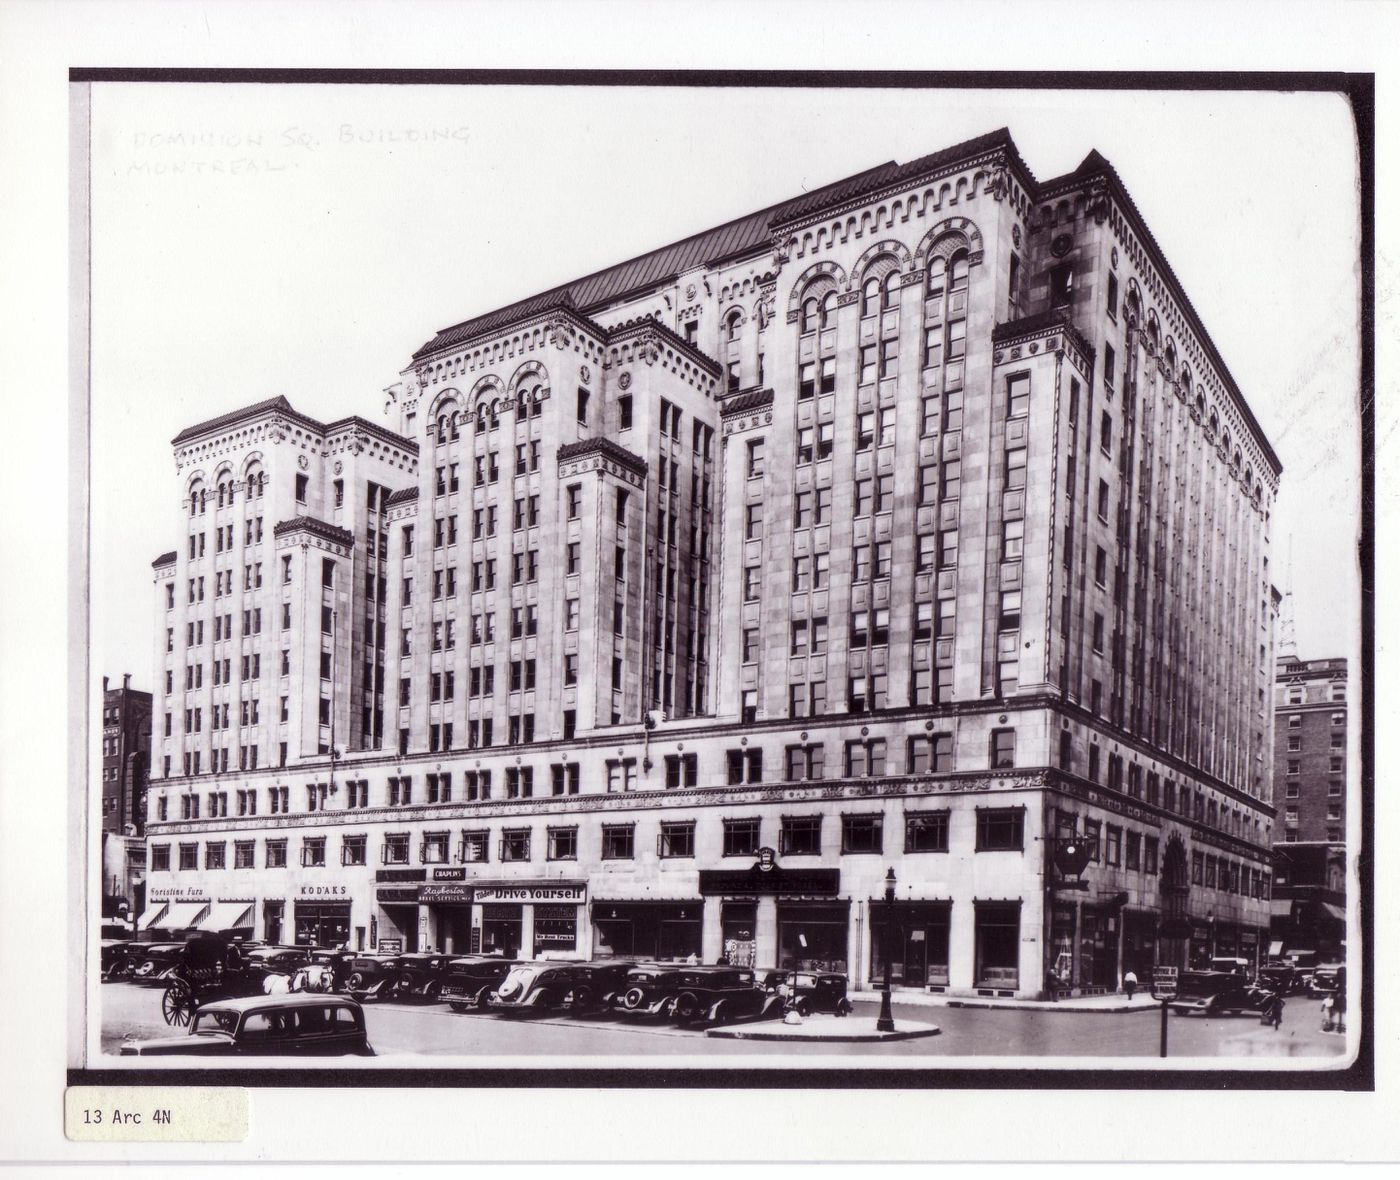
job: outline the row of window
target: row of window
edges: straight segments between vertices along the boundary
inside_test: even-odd
[[[975,814],[977,852],[1024,850],[1024,808],[978,808]],[[947,809],[904,813],[904,853],[948,852],[951,814]],[[779,822],[778,847],[783,856],[820,856],[823,852],[823,815],[783,816]],[[840,852],[844,855],[884,853],[884,816],[879,813],[841,815]],[[696,820],[660,821],[656,839],[656,856],[666,859],[695,857]],[[722,856],[754,856],[762,846],[762,819],[723,819]],[[599,853],[602,860],[635,860],[637,847],[636,823],[601,825]],[[507,863],[532,860],[533,829],[505,827],[498,832],[495,859]],[[458,863],[488,863],[492,858],[491,829],[462,829],[454,854]],[[546,861],[578,860],[579,828],[575,825],[546,828]],[[451,831],[424,832],[418,842],[418,862],[427,865],[448,863],[453,856]],[[412,838],[409,833],[385,833],[380,844],[380,862],[386,865],[411,864]],[[341,836],[340,864],[360,867],[368,863],[368,837],[364,833]],[[300,863],[305,867],[325,866],[329,837],[309,836],[301,840]],[[264,840],[264,868],[286,867],[288,839]],[[226,841],[205,842],[204,869],[226,869]],[[234,841],[234,868],[254,868],[254,840]],[[179,843],[177,868],[184,870],[198,869],[198,844]],[[171,844],[151,845],[152,871],[170,871]]]

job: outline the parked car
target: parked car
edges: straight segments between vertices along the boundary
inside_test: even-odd
[[[785,1011],[794,1010],[804,1017],[819,1012],[831,1013],[842,1018],[852,1012],[852,1006],[847,996],[847,980],[844,975],[830,972],[790,971],[768,972],[763,982],[764,989],[768,994],[781,997]]]
[[[346,982],[346,991],[360,1001],[369,998],[384,998],[391,994],[396,980],[395,970],[400,956],[369,952],[357,952],[351,961],[350,972]]]
[[[571,1014],[579,1015],[608,1010],[612,1007],[615,997],[629,986],[629,976],[636,966],[633,962],[608,960],[569,964],[570,991],[565,1001]]]
[[[279,945],[261,945],[248,950],[239,949],[243,959],[243,968],[250,975],[256,977],[260,976],[281,975],[291,977],[311,963],[310,948]]]
[[[515,964],[488,999],[489,1008],[496,1011],[521,1013],[526,1012],[534,1013],[561,1009],[572,991],[571,964],[558,962],[532,962]]]
[[[1338,991],[1343,967],[1340,963],[1319,965],[1313,972],[1309,981],[1309,991],[1311,995],[1320,997],[1334,994]]]
[[[670,1017],[685,969],[682,965],[664,964],[645,964],[630,967],[623,982],[612,994],[611,1003],[613,1009],[629,1015]]]
[[[140,948],[141,944],[128,940],[104,940],[100,947],[100,975],[103,982],[122,978],[130,973],[133,966],[130,961],[133,948]]]
[[[438,999],[442,986],[444,973],[453,956],[437,953],[411,953],[398,956],[395,961],[393,994],[399,998],[433,1001]]]
[[[1297,994],[1302,988],[1299,974],[1292,966],[1286,965],[1265,966],[1259,970],[1257,981],[1259,985],[1270,989],[1283,996]]]
[[[498,987],[519,960],[493,956],[467,956],[451,959],[442,978],[440,998],[447,1001],[452,1010],[459,1013],[473,1009],[482,1010],[487,1008],[490,994]]]
[[[1231,973],[1247,977],[1251,972],[1250,960],[1242,957],[1228,956],[1218,956],[1211,959],[1209,969],[1213,971]]]
[[[1278,998],[1277,992],[1256,985],[1233,973],[1219,972],[1184,972],[1179,976],[1177,998],[1169,1002],[1170,1009],[1180,1015],[1216,1016],[1247,1013],[1259,1015],[1272,1008]]]
[[[767,992],[756,980],[754,970],[722,966],[687,966],[680,971],[674,1003],[671,1010],[672,1018],[679,1024],[689,1025],[746,1019],[778,1014],[782,1007],[781,999]]]
[[[299,994],[295,995],[249,997],[216,1001],[201,1006],[195,1013],[187,1034],[121,1044],[120,1055],[247,1055],[304,1056],[375,1055],[367,1040],[363,1010],[356,1001],[343,997]]]
[[[131,960],[133,966],[129,976],[133,982],[145,984],[165,983],[179,964],[185,943],[155,943],[145,944],[134,950]]]

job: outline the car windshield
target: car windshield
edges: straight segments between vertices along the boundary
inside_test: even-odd
[[[236,1013],[217,1010],[198,1013],[191,1027],[191,1035],[207,1035],[219,1033],[232,1033],[237,1021]]]

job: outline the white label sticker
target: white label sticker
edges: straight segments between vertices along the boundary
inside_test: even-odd
[[[65,1134],[70,1140],[82,1142],[235,1142],[247,1139],[249,1122],[248,1090],[238,1087],[78,1086],[65,1090]]]

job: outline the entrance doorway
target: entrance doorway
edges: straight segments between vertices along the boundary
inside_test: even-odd
[[[338,947],[348,944],[350,927],[350,903],[308,903],[296,902],[295,907],[296,933],[294,938],[298,946]]]
[[[725,901],[722,906],[721,917],[722,950],[725,962],[732,966],[752,968],[756,963],[756,945],[757,904],[751,901]]]
[[[948,951],[951,903],[895,903],[895,955],[891,963],[891,982],[897,984],[915,987],[933,986],[946,987],[948,982]],[[884,902],[874,898],[870,904],[870,920],[872,937],[870,975],[872,982],[883,982],[885,939]]]
[[[519,959],[523,936],[522,906],[514,904],[486,903],[482,905],[481,952],[487,955],[497,955],[510,959]]]
[[[1015,990],[1019,985],[1020,902],[975,902],[975,986],[1003,990]]]

